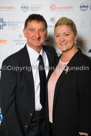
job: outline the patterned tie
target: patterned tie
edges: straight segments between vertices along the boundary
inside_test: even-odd
[[[39,60],[39,70],[40,84],[40,102],[42,105],[44,109],[45,107],[45,92],[46,94],[45,90],[46,88],[45,89],[46,85],[46,76],[44,66],[43,59],[41,55],[40,54],[38,58]]]

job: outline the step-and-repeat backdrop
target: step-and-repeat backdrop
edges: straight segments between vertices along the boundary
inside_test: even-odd
[[[83,53],[84,53],[90,57],[91,57],[91,0],[0,0],[0,71],[1,73],[1,68],[2,62],[6,57],[19,50],[25,45],[26,41],[26,40],[23,35],[23,31],[24,23],[25,20],[30,14],[35,13],[43,15],[46,20],[48,24],[48,34],[47,39],[46,39],[44,44],[52,46],[54,46],[59,56],[60,52],[61,53],[57,47],[56,47],[54,39],[54,27],[55,23],[59,18],[64,16],[67,17],[71,18],[75,23],[77,27],[78,33],[78,40],[77,42],[79,47],[82,49]],[[1,113],[0,116],[1,118]]]

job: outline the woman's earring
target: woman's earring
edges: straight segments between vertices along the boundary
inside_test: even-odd
[[[75,39],[75,44],[77,44],[77,41]]]

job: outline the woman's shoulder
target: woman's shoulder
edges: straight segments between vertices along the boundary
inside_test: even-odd
[[[90,65],[91,67],[91,58],[85,54],[83,53],[82,52],[79,59],[79,63],[81,63],[85,65]]]

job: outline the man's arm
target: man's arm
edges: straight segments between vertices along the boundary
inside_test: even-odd
[[[1,85],[2,83],[1,88],[1,110],[3,118],[4,123],[6,127],[6,130],[9,136],[23,136],[23,134],[21,126],[17,115],[16,106],[16,89],[17,85],[16,83],[17,77],[17,73],[11,69],[11,64],[10,66],[9,59],[8,61],[4,61],[3,66],[2,64],[1,80]]]

